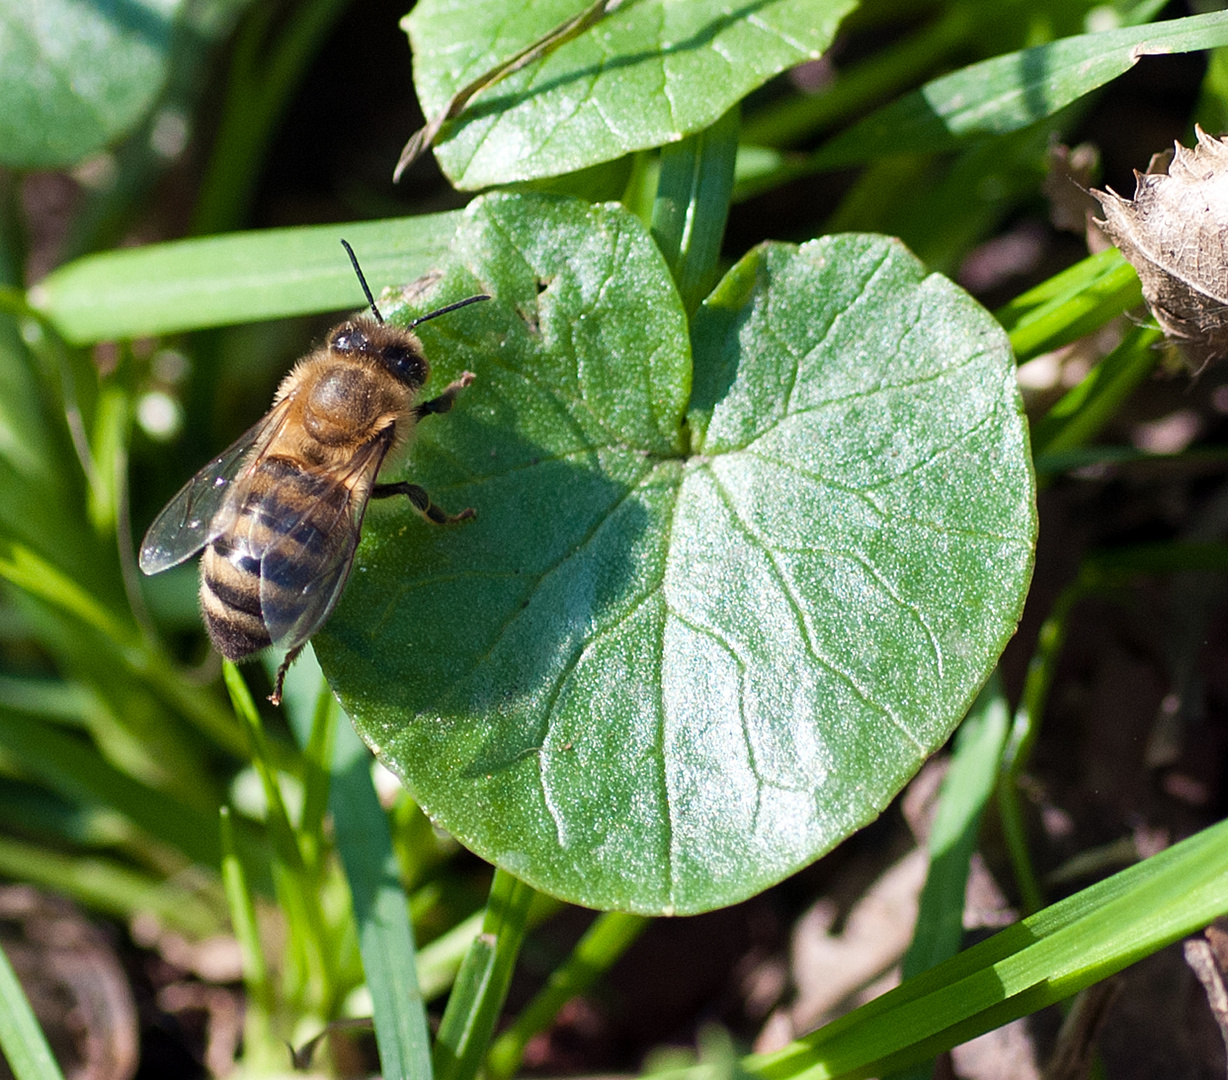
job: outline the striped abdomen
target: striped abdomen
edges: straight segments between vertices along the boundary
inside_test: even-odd
[[[258,460],[244,488],[233,526],[206,547],[201,563],[201,605],[209,634],[219,652],[230,660],[240,660],[285,636],[304,608],[306,591],[332,568],[337,552],[327,524],[345,519],[351,494],[345,485],[304,469],[288,458],[271,456]]]

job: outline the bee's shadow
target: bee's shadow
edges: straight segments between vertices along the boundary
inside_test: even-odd
[[[461,774],[494,775],[544,751],[563,696],[590,681],[593,653],[618,648],[618,631],[636,632],[624,625],[660,583],[665,559],[667,514],[653,513],[654,504],[667,508],[676,486],[661,472],[681,465],[623,448],[547,450],[523,437],[507,402],[481,393],[480,380],[451,415],[428,423],[441,426],[415,448],[401,474],[422,484],[449,513],[472,505],[477,519],[445,527],[427,523],[399,498],[371,506],[345,595],[325,629],[314,639],[322,664],[353,713],[387,725],[387,732],[365,734],[381,747],[406,736],[426,753],[446,755]]]

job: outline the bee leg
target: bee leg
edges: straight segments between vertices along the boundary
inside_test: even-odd
[[[281,702],[284,680],[289,666],[298,656],[307,643],[303,642],[288,652],[283,660],[276,673],[274,691],[267,699],[275,706],[279,706]]]
[[[472,383],[475,377],[473,373],[466,371],[461,374],[460,378],[449,384],[441,394],[434,398],[417,405],[414,410],[415,419],[421,419],[428,415],[445,413],[450,411],[456,398],[461,391]]]
[[[377,484],[371,490],[371,498],[385,498],[397,495],[406,495],[414,508],[435,524],[450,524],[476,517],[473,508],[468,508],[456,514],[449,514],[433,503],[425,489],[416,484],[405,482]]]

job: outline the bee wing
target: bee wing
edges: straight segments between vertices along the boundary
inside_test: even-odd
[[[141,570],[148,575],[156,574],[187,560],[220,535],[226,528],[226,517],[220,512],[250,460],[249,451],[268,442],[276,433],[286,416],[290,400],[288,396],[223,452],[207,464],[185,484],[151,524],[143,539],[138,561]]]
[[[277,648],[291,651],[306,642],[325,621],[344,588],[356,549],[371,486],[393,439],[391,426],[356,452],[344,469],[332,474],[320,486],[318,497],[307,502],[303,510],[266,549],[261,560],[261,611],[270,639]]]

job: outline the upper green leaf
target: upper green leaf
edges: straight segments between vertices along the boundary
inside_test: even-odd
[[[638,150],[670,142],[709,126],[745,95],[785,69],[823,53],[855,0],[755,0],[735,6],[721,0],[637,0],[627,3],[588,32],[479,95],[447,132],[436,153],[442,168],[457,188],[469,189],[564,174]],[[428,118],[443,109],[456,91],[583,9],[581,0],[422,0],[403,21],[412,42],[416,90]]]
[[[478,376],[449,415],[425,421],[409,473],[452,512],[473,505],[477,521],[435,528],[396,506],[373,507],[343,602],[315,643],[322,665],[360,730],[438,822],[481,854],[538,887],[583,904],[648,912],[695,912],[744,898],[813,859],[878,812],[959,719],[1014,628],[1031,569],[1034,491],[1008,342],[990,316],[948,280],[929,273],[896,241],[852,235],[757,249],[735,267],[698,313],[689,344],[682,309],[663,261],[640,223],[625,211],[562,199],[500,195],[468,208],[438,291],[423,308],[480,290],[495,299],[420,328],[436,370],[428,394],[467,367]]]
[[[995,57],[941,77],[879,110],[829,142],[808,160],[807,169],[842,167],[890,154],[949,150],[970,139],[1004,134],[1022,129],[1053,114],[1133,67],[1143,56],[1192,51],[1228,45],[1228,13],[1216,12],[1158,23],[1076,36]]]
[[[36,0],[0,0],[0,163],[16,168],[52,168],[74,164],[126,134],[149,110],[165,82],[173,23],[183,0]]]

